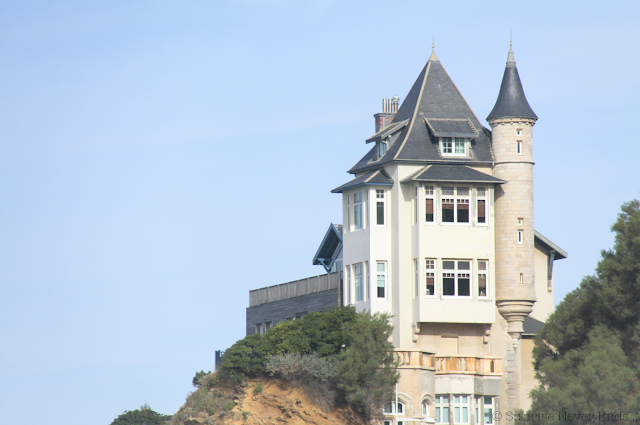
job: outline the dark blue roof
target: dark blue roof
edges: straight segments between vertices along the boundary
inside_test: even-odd
[[[393,179],[388,175],[384,169],[379,169],[371,171],[365,173],[359,177],[348,182],[336,188],[331,191],[333,193],[341,193],[345,190],[359,186],[366,185],[376,185],[389,186],[394,184]]]
[[[493,109],[487,117],[487,121],[500,118],[527,118],[537,120],[537,116],[529,105],[523,90],[514,58],[512,49],[510,48],[507,62],[497,101]]]
[[[401,182],[403,183],[411,181],[436,182],[452,182],[475,183],[486,183],[501,184],[506,182],[483,172],[475,170],[464,165],[438,164],[433,165],[429,165]]]
[[[356,173],[370,169],[377,169],[382,165],[394,162],[429,163],[437,162],[458,163],[494,163],[490,146],[490,132],[484,128],[455,85],[435,54],[432,54],[398,110],[389,128],[408,119],[408,124],[394,130],[398,136],[381,159],[377,159],[374,146],[349,172]],[[448,130],[462,130],[465,135],[471,138],[470,156],[465,158],[451,158],[441,156],[438,147],[439,137],[431,131],[425,119],[434,123],[442,123],[447,120],[455,120],[461,123],[467,123],[464,128]]]

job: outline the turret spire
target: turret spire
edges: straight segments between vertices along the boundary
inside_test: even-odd
[[[499,118],[527,118],[537,120],[537,116],[529,105],[523,90],[516,65],[511,41],[505,70],[498,98],[493,109],[487,118],[488,121]]]

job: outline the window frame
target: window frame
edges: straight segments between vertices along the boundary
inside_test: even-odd
[[[422,190],[424,198],[424,203],[425,209],[423,217],[424,219],[422,223],[432,225],[436,223],[436,213],[437,209],[436,200],[436,190],[437,190],[435,185],[424,185]],[[427,204],[428,201],[431,201],[432,217],[431,221],[428,220],[427,213],[428,209]]]
[[[386,194],[384,189],[375,189],[376,198],[376,226],[385,227],[386,225]],[[382,216],[380,216],[380,206],[382,206]],[[382,218],[382,223],[380,223],[380,218]]]
[[[388,270],[386,261],[376,261],[376,299],[387,299],[387,282]],[[379,294],[379,289],[380,277],[384,278],[383,279],[383,285],[382,289],[383,289],[384,296],[380,297]],[[378,265],[383,265],[384,270],[380,271]]]
[[[364,263],[357,263],[353,265],[354,273],[355,300],[356,303],[365,301],[364,296]]]
[[[346,289],[347,295],[347,305],[351,305],[351,265],[346,265],[345,268],[345,272],[347,276],[347,291]]]
[[[451,412],[450,403],[450,394],[437,394],[435,398],[435,413],[434,417],[437,424],[449,424],[450,418],[450,410]]]
[[[440,279],[442,290],[442,296],[448,298],[454,298],[473,299],[473,281],[472,277],[474,272],[473,267],[473,260],[465,259],[451,259],[443,258],[441,261],[441,268]],[[469,282],[469,295],[459,295],[460,275],[466,275]],[[453,284],[454,291],[454,295],[445,294],[445,286],[444,279],[452,277],[454,280]],[[445,261],[454,261],[454,269],[445,269],[444,264]],[[469,270],[459,269],[459,262],[469,262]],[[453,276],[447,276],[452,274]]]
[[[471,216],[470,211],[471,203],[471,195],[472,187],[463,185],[461,186],[440,186],[440,204],[441,218],[440,223],[443,225],[452,225],[471,226]],[[445,200],[447,204],[453,204],[453,221],[444,221],[445,214],[444,213],[445,207],[444,209]],[[459,208],[459,205],[467,205],[468,216],[466,222],[459,221],[459,210],[464,210],[464,208]],[[466,195],[458,194],[460,188],[465,188],[468,190]],[[445,194],[444,191],[449,189],[453,187],[453,195]]]
[[[364,198],[363,191],[354,192],[353,213],[353,230],[360,230],[364,228],[364,216],[363,212],[364,208]],[[357,195],[359,195],[360,200],[357,200]]]
[[[420,291],[420,286],[419,263],[417,258],[413,258],[414,278],[414,290],[415,290],[413,299],[414,298],[419,297]]]
[[[517,140],[516,143],[516,153],[518,156],[522,156],[523,154],[523,141],[521,140]]]
[[[444,157],[469,157],[469,138],[457,137],[439,137],[439,144],[441,155]],[[462,142],[463,152],[456,152],[459,146]],[[446,145],[450,143],[450,146]]]
[[[478,299],[488,299],[490,296],[490,283],[489,279],[490,275],[489,264],[489,260],[483,259],[478,259],[476,262],[476,277],[477,275],[476,295]],[[485,282],[485,295],[480,295],[480,276],[484,274]],[[481,263],[485,263],[485,270],[481,270]]]
[[[477,425],[494,425],[493,413],[495,410],[495,397],[491,396],[477,395],[474,398],[475,403],[474,410],[475,414],[474,423]],[[487,399],[491,401],[489,404],[486,403]],[[489,421],[485,421],[488,417]]]
[[[425,258],[425,297],[430,298],[435,298],[437,295],[437,271],[436,269],[437,259],[433,258]],[[429,278],[433,278],[433,294],[427,294]]]
[[[488,194],[489,188],[486,186],[478,186],[475,188],[475,192],[476,197],[475,202],[475,217],[476,225],[481,226],[488,226],[489,218],[489,214],[488,201],[489,199]],[[480,201],[484,201],[484,222],[480,222]],[[484,195],[480,195],[480,191],[477,189],[484,189]]]
[[[468,394],[454,394],[452,397],[453,424],[469,424],[470,422],[469,418],[470,408],[470,400],[471,396]],[[464,414],[466,410],[466,420],[464,420]],[[462,401],[463,398],[466,398],[466,402]],[[459,402],[457,401],[458,397],[460,400]],[[458,418],[458,420],[455,419]]]
[[[520,229],[518,229],[517,232],[517,241],[518,245],[523,245],[524,243],[524,230]]]
[[[383,139],[378,142],[378,146],[377,153],[378,159],[382,158],[386,153],[388,151],[389,143],[390,138],[388,137],[384,139]]]

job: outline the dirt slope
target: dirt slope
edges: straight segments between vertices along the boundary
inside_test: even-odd
[[[277,379],[264,379],[260,380],[251,380],[242,385],[242,391],[234,396],[233,401],[234,407],[223,414],[215,414],[211,415],[206,411],[190,411],[187,416],[184,411],[185,406],[175,415],[183,417],[185,421],[173,422],[171,424],[197,425],[204,424],[245,425],[272,424],[305,425],[332,425],[339,424],[362,425],[361,421],[353,413],[350,409],[336,409],[327,413],[316,407],[300,389],[292,386],[288,383]],[[254,388],[259,381],[264,389],[256,394]]]

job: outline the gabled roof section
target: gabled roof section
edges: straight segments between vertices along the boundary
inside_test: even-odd
[[[538,333],[544,326],[544,322],[542,322],[529,316],[526,316],[523,323],[523,328],[524,330],[523,335],[532,336]]]
[[[370,171],[365,173],[361,176],[336,188],[331,191],[333,193],[341,193],[345,190],[359,186],[366,185],[387,185],[392,186],[394,182],[384,169],[377,169],[379,170]]]
[[[401,129],[405,127],[409,123],[409,119],[399,122],[393,123],[384,129],[381,130],[370,138],[366,140],[366,143],[376,142],[381,140]]]
[[[478,183],[501,184],[506,182],[502,180],[463,165],[436,164],[427,166],[413,175],[401,181],[401,183],[406,183],[415,181],[426,182],[445,182],[468,183]]]
[[[539,119],[529,105],[523,90],[516,65],[512,48],[510,47],[507,61],[497,101],[493,109],[487,117],[487,121],[502,118],[527,118],[535,120]]]
[[[440,137],[452,137],[475,138],[479,137],[479,133],[468,118],[466,119],[454,119],[424,118],[427,125],[433,136]]]
[[[313,265],[321,264],[329,274],[335,262],[339,257],[342,249],[342,225],[335,225],[331,223],[313,259]]]
[[[564,259],[568,257],[568,253],[541,234],[538,231],[534,230],[534,236],[535,240],[543,245],[547,250],[551,251],[555,251],[554,260]]]
[[[479,131],[483,127],[441,64],[434,52],[405,98],[394,118],[390,127],[407,120],[408,124],[401,128],[398,138],[387,150],[386,154],[377,161],[374,148],[348,172],[355,173],[371,168],[379,168],[380,165],[392,162],[465,162],[493,163],[490,145],[490,133]],[[438,136],[433,134],[424,118],[434,123],[441,123],[437,120],[459,120],[468,122],[476,131],[464,129],[462,133],[472,137],[471,148],[471,155],[468,159],[442,157],[438,148]]]

